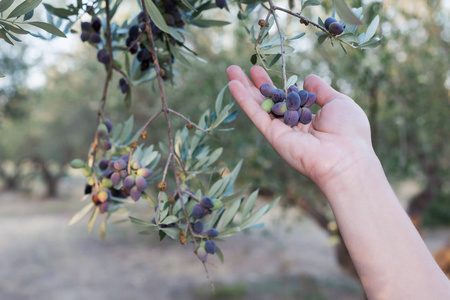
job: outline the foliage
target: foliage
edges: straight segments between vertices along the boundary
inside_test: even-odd
[[[73,160],[71,166],[82,170],[86,177],[85,198],[91,200],[68,223],[74,224],[90,213],[88,228],[90,232],[97,218],[102,215],[100,234],[105,238],[107,222],[111,216],[127,214],[135,201],[144,198],[155,208],[154,220],[129,217],[130,221],[139,227],[142,234],[158,232],[161,239],[167,237],[179,240],[181,244],[193,241],[196,255],[204,264],[208,254],[217,254],[223,262],[223,254],[214,243],[243,230],[262,227],[258,220],[275,205],[279,199],[255,209],[258,189],[244,199],[245,190],[235,191],[235,183],[243,162],[239,161],[233,169],[218,161],[223,151],[221,146],[212,147],[208,140],[220,131],[229,131],[233,129],[222,125],[234,121],[237,115],[232,103],[224,103],[226,87],[219,92],[212,113],[210,106],[204,109],[197,124],[174,109],[167,89],[178,73],[178,65],[191,66],[193,60],[204,62],[184,38],[190,34],[183,26],[188,24],[202,28],[229,25],[228,21],[205,18],[208,10],[228,7],[225,1],[172,0],[138,1],[141,11],[134,16],[120,23],[114,18],[123,1],[94,1],[91,5],[78,1],[63,8],[43,4],[50,15],[47,23],[29,20],[40,1],[30,0],[18,5],[0,24],[4,33],[1,37],[12,44],[7,35],[18,41],[12,34],[29,34],[21,25],[32,25],[60,37],[81,25],[81,39],[97,50],[97,61],[107,69],[96,120],[95,135],[86,159]],[[351,9],[341,0],[333,0],[343,30],[343,35],[326,27],[321,18],[316,22],[302,15],[304,9],[322,4],[318,1],[301,1],[301,13],[277,6],[270,0],[268,4],[257,1],[238,2],[238,17],[248,33],[255,52],[251,57],[252,63],[260,62],[269,70],[280,60],[284,91],[291,84],[297,84],[297,76],[292,76],[292,82],[286,79],[286,56],[296,50],[289,44],[307,35],[301,31],[288,39],[280,25],[278,13],[285,13],[297,18],[302,26],[315,27],[319,45],[328,40],[332,46],[337,42],[347,54],[346,46],[361,50],[379,46],[381,38],[375,35],[379,22],[379,16],[374,17],[364,33],[358,32],[363,18],[363,8]],[[137,86],[152,82],[154,90],[159,92],[161,103],[143,126],[134,131],[134,120],[132,116],[124,123],[112,123],[107,117],[105,106],[114,72],[120,76],[119,84],[126,105],[132,105],[132,93]],[[167,137],[152,145],[143,142],[152,134],[151,125],[160,116],[164,116]],[[267,16],[255,26],[250,15],[258,7],[267,10]],[[1,0],[0,7],[1,14],[11,5],[10,0]],[[180,119],[182,127],[174,132],[172,116]],[[90,16],[90,22],[81,22],[80,18],[85,14]],[[66,154],[74,146],[69,144],[68,148],[58,151]],[[55,148],[59,148],[58,140],[54,138]],[[273,25],[276,30],[275,35],[270,30]]]

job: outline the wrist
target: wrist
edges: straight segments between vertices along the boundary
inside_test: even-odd
[[[375,189],[377,189],[377,185],[384,183],[388,183],[381,164],[373,149],[371,147],[366,149],[359,149],[359,151],[355,151],[352,155],[348,155],[345,159],[330,172],[329,176],[318,181],[318,185],[330,202],[332,202],[340,198],[346,198],[351,195],[356,196],[357,191]]]

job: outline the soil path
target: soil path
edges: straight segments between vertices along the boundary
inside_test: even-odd
[[[86,218],[71,228],[66,223],[81,206],[78,195],[66,194],[55,200],[34,200],[25,195],[16,193],[1,193],[0,201],[0,300],[32,299],[37,300],[74,300],[171,299],[317,299],[361,299],[361,289],[355,281],[340,270],[334,258],[334,252],[327,235],[310,220],[304,217],[296,210],[291,210],[287,213],[278,208],[266,216],[266,228],[254,230],[249,234],[240,234],[220,244],[225,257],[225,264],[221,264],[216,256],[208,256],[208,270],[216,283],[216,294],[212,295],[202,265],[192,253],[193,247],[184,247],[173,241],[158,242],[156,236],[142,236],[129,224],[109,225],[106,241],[101,241],[97,234],[98,226],[95,233],[88,235]]]

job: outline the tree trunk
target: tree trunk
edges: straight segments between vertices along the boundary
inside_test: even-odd
[[[437,196],[442,186],[441,180],[436,173],[437,169],[437,164],[434,162],[427,164],[426,168],[427,184],[425,188],[420,193],[413,197],[409,204],[407,208],[407,212],[416,228],[419,230],[422,223],[423,215],[425,211],[431,203]]]
[[[17,162],[19,163],[13,163],[15,164],[14,173],[11,175],[6,172],[0,167],[0,178],[4,179],[5,185],[4,189],[11,191],[16,191],[20,188],[21,174],[20,166],[21,162]]]
[[[59,181],[62,176],[63,172],[63,167],[61,167],[56,175],[53,175],[49,169],[48,166],[43,159],[39,157],[35,157],[34,159],[35,161],[40,167],[44,181],[46,186],[46,197],[51,198],[56,198],[58,195],[58,185]]]

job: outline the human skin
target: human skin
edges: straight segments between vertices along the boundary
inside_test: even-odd
[[[261,108],[260,104],[264,99],[259,90],[261,83],[273,83],[263,68],[256,66],[250,70],[252,80],[237,66],[230,66],[227,71],[230,91],[242,109],[279,155],[293,168],[313,181],[324,193],[333,211],[339,228],[367,295],[369,299],[450,299],[450,282],[438,266],[404,210],[401,206],[386,177],[380,162],[374,151],[371,143],[369,122],[363,110],[349,97],[336,91],[316,75],[309,75],[304,82],[304,89],[317,94],[316,102],[321,108],[308,125],[298,124],[292,127],[273,117]]]

